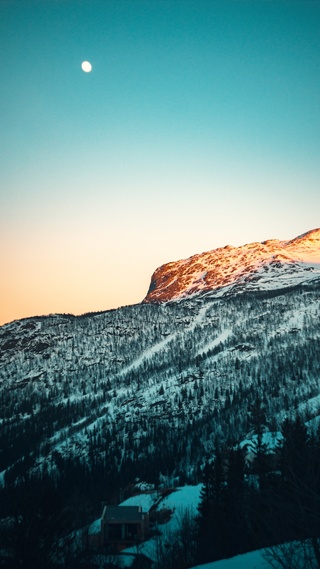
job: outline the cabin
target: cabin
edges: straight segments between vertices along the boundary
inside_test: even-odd
[[[101,544],[109,548],[114,551],[118,551],[138,544],[145,540],[149,531],[149,513],[143,512],[140,506],[106,506],[103,507],[101,519],[100,540]]]
[[[104,545],[109,546],[112,550],[119,551],[123,549],[140,543],[146,539],[149,529],[149,514],[142,511],[141,506],[104,506],[101,518],[101,541]]]

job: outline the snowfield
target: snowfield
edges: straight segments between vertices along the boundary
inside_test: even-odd
[[[158,496],[157,492],[151,492],[153,493],[143,494],[139,494],[131,497],[123,501],[120,505],[123,506],[140,506],[143,512],[147,512],[150,511],[151,507],[154,506],[157,501],[158,497]]]
[[[270,569],[270,564],[264,559],[263,554],[263,550],[259,550],[257,551],[249,552],[249,553],[236,556],[232,558],[196,566],[191,569]]]

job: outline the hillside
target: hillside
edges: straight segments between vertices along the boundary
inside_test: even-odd
[[[75,457],[86,465],[108,459],[108,467],[115,472],[123,470],[148,478],[159,476],[159,470],[175,476],[182,475],[196,481],[198,470],[207,454],[212,452],[215,438],[234,441],[248,433],[247,410],[257,396],[262,398],[267,410],[268,421],[275,429],[287,413],[299,409],[309,420],[318,413],[319,381],[319,286],[302,286],[285,293],[251,294],[218,299],[199,298],[161,305],[146,304],[128,307],[100,314],[78,317],[59,315],[17,321],[0,328],[1,358],[1,440],[0,471],[14,478],[23,457],[27,456],[26,466],[40,465],[45,458],[54,470],[61,465],[61,460]]]
[[[200,286],[187,295],[184,283],[178,296],[161,297],[161,287],[156,286],[158,298],[147,296],[146,302],[114,310],[75,317],[67,314],[34,317],[10,323],[0,328],[0,482],[4,488],[0,493],[0,506],[5,520],[25,507],[25,519],[30,519],[30,503],[34,511],[35,496],[40,500],[41,512],[55,511],[55,530],[60,536],[67,518],[60,515],[66,508],[72,513],[73,526],[82,527],[99,514],[102,499],[117,504],[121,492],[136,479],[166,486],[201,483],[206,462],[212,459],[217,443],[227,449],[254,432],[250,412],[258,399],[264,408],[264,428],[272,432],[278,431],[284,419],[298,413],[308,425],[318,425],[320,413],[320,368],[319,351],[320,329],[319,229],[280,245],[273,241],[237,249],[216,250],[213,257],[224,255],[224,279],[222,286],[205,290]],[[193,277],[199,269],[199,259],[192,257],[187,262]],[[279,259],[279,248],[287,251],[285,261]],[[230,266],[238,276],[231,281]],[[18,516],[17,533],[21,535]],[[206,262],[202,256],[201,271]],[[39,533],[39,520],[34,525]]]

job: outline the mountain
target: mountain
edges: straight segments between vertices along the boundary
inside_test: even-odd
[[[90,480],[90,490],[101,501],[101,482],[106,475],[118,489],[137,477],[152,481],[175,477],[197,483],[205,459],[213,454],[216,439],[231,445],[251,431],[250,408],[258,397],[263,402],[268,429],[275,432],[286,415],[299,411],[307,422],[318,420],[320,403],[319,318],[320,314],[319,243],[320,230],[316,229],[285,243],[274,240],[237,248],[227,247],[164,266],[154,273],[152,289],[142,304],[77,317],[67,314],[28,318],[0,327],[0,480],[7,485],[18,484],[29,472],[47,472],[67,488],[74,488],[75,480]]]
[[[149,290],[144,302],[166,302],[208,293],[218,296],[258,290],[271,290],[285,288],[320,278],[320,229],[314,229],[289,241],[281,241],[274,239],[258,243],[252,243],[239,247],[228,246],[193,256],[187,259],[169,263],[158,268],[152,276]]]

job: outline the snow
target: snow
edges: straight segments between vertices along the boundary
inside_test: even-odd
[[[267,431],[262,434],[262,444],[266,446],[266,448],[269,452],[274,450],[277,446],[279,442],[284,438],[281,432],[273,432]],[[239,445],[240,448],[248,447],[248,450],[252,451],[255,447],[257,443],[257,435],[252,435],[252,437],[246,439],[241,441]]]
[[[133,564],[136,558],[137,550],[135,552],[131,554],[129,553],[123,553],[117,557],[117,563],[119,563],[120,567],[131,567]],[[105,567],[105,563],[101,566],[104,567]]]
[[[166,344],[168,344],[178,333],[173,333],[150,348],[142,353],[134,362],[122,370],[121,371],[121,375],[123,375],[134,369],[136,369],[143,364],[145,360],[152,357],[157,353],[162,351]]]
[[[100,533],[101,527],[101,518],[99,518],[90,524],[90,525],[88,529],[88,534],[91,535]]]
[[[249,553],[236,556],[232,558],[217,561],[193,567],[192,569],[270,569],[270,566],[263,556],[263,550],[257,550]]]
[[[181,487],[171,493],[162,500],[157,509],[165,508],[172,509],[173,513],[171,519],[165,524],[157,526],[162,535],[151,539],[139,545],[139,553],[143,553],[152,560],[156,560],[157,556],[158,541],[168,541],[173,532],[179,529],[180,522],[184,511],[189,511],[193,519],[197,514],[197,510],[200,500],[200,495],[202,484],[195,486],[187,486]],[[231,558],[193,567],[192,569],[268,569],[270,566],[263,557],[263,550],[259,550]],[[143,505],[145,497],[151,496],[147,494],[139,496],[133,497],[121,503],[121,505]],[[125,550],[123,553],[137,553],[137,547],[132,547]],[[128,556],[124,561],[126,566],[130,566],[130,559]]]
[[[203,306],[199,311],[198,315],[196,317],[189,327],[189,331],[190,331],[194,330],[196,326],[202,322],[205,317],[207,311],[209,310],[210,306]]]
[[[124,375],[132,370],[135,370],[141,366],[145,361],[152,358],[157,352],[162,352],[165,346],[176,338],[179,334],[179,332],[174,332],[150,348],[146,350],[135,360],[131,364],[125,368],[121,370],[121,375]],[[205,315],[209,308],[208,305],[200,308],[198,315],[196,317],[187,328],[189,332],[193,330],[199,324],[203,321]]]
[[[232,330],[230,329],[226,329],[222,331],[222,332],[219,336],[199,350],[198,354],[203,354],[214,348],[220,344],[226,341],[228,337],[232,335]]]
[[[159,524],[158,528],[160,535],[145,542],[139,545],[139,553],[143,553],[151,559],[155,560],[157,556],[158,541],[167,541],[172,533],[179,529],[181,518],[184,512],[188,511],[193,519],[197,514],[197,510],[200,500],[200,495],[202,484],[195,486],[188,486],[180,487],[164,498],[161,501],[157,507],[158,512],[163,508],[167,508],[173,510],[173,513],[169,521],[165,524]],[[140,505],[140,504],[129,502],[131,498],[125,501],[120,505]],[[128,553],[136,553],[136,547],[132,547],[125,550]],[[140,496],[141,503],[143,503],[143,495]]]
[[[162,500],[158,508],[161,509],[161,507],[173,510],[173,515],[166,525],[166,529],[174,530],[178,529],[181,517],[184,511],[188,511],[194,518],[197,514],[197,509],[200,502],[200,495],[202,487],[202,483],[196,486],[187,486],[181,487],[174,491]]]
[[[319,230],[314,230],[290,241],[270,240],[259,243],[252,243],[237,247],[228,246],[193,256],[187,259],[169,263],[158,268],[152,277],[155,287],[147,296],[147,301],[155,300],[164,302],[175,299],[177,300],[207,292],[212,292],[216,297],[226,294],[232,285],[238,292],[240,287],[249,290],[272,290],[291,287],[320,277],[320,249]]]
[[[140,506],[143,512],[148,512],[153,505],[154,505],[157,500],[158,495],[155,491],[151,493],[144,494],[139,494],[131,497],[127,499],[121,503],[121,506]]]
[[[314,396],[316,397],[311,398],[306,402],[299,404],[298,409],[298,413],[304,414],[307,410],[309,413],[316,414],[320,414],[320,395]]]

